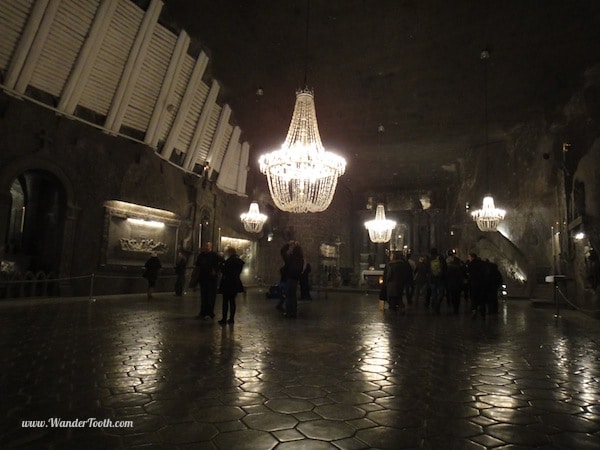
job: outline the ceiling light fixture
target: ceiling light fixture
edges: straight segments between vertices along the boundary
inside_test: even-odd
[[[344,158],[325,150],[321,141],[317,122],[313,91],[307,84],[308,38],[308,28],[309,6],[307,0],[306,31],[306,59],[304,88],[296,92],[296,103],[286,139],[280,149],[260,156],[259,165],[261,172],[267,176],[269,189],[275,205],[281,210],[294,213],[321,212],[328,208],[333,198],[339,177],[344,174],[346,165]]]
[[[263,226],[267,219],[267,216],[259,212],[259,207],[257,202],[252,202],[247,213],[241,214],[241,220],[243,224],[246,231],[253,233],[261,233]]]
[[[505,218],[506,211],[495,207],[494,200],[491,194],[487,194],[484,198],[482,208],[471,213],[473,219],[476,223],[481,232],[493,232],[497,231],[498,224]],[[484,111],[485,133],[485,152],[486,176],[488,191],[490,191],[489,163],[488,120],[488,81],[487,66],[490,55],[489,50],[483,50],[480,55],[480,59],[483,61],[484,71]]]
[[[498,224],[505,218],[505,210],[501,209],[495,207],[494,200],[491,195],[488,195],[483,198],[482,208],[471,213],[474,221],[476,222],[479,229],[484,232],[492,232],[497,231]]]
[[[396,226],[396,221],[386,219],[385,215],[384,204],[377,204],[375,219],[365,222],[365,226],[369,233],[370,240],[375,243],[383,243],[388,242],[391,238],[392,232]]]

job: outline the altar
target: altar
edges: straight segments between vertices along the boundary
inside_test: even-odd
[[[370,269],[361,271],[361,283],[365,285],[366,288],[378,288],[381,283],[383,282],[383,278],[384,270],[380,269]]]

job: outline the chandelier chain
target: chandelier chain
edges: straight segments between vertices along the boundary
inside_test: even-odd
[[[496,232],[499,224],[505,217],[506,211],[495,207],[494,200],[490,193],[490,167],[488,117],[488,61],[491,53],[486,49],[481,52],[480,57],[483,63],[484,85],[484,122],[485,138],[483,163],[485,164],[485,171],[484,175],[486,180],[487,193],[483,200],[483,204],[481,209],[472,212],[472,217],[481,232]]]
[[[489,50],[483,50],[480,57],[483,62],[484,88],[484,127],[485,139],[484,143],[485,155],[485,175],[487,186],[487,191],[489,192],[491,188],[490,186],[489,173],[490,172],[489,167],[489,141],[488,108],[488,63],[490,55]]]
[[[296,103],[286,138],[280,149],[260,156],[259,161],[260,171],[266,175],[271,196],[277,208],[283,211],[295,213],[321,212],[327,209],[333,199],[339,177],[345,172],[346,162],[343,158],[324,149],[319,133],[313,91],[307,85],[308,61],[309,4],[307,0],[305,46],[305,86],[296,92]]]
[[[310,0],[306,0],[306,7],[305,30],[305,50],[304,73],[304,87],[308,89],[308,75],[309,45],[309,28],[310,6]]]

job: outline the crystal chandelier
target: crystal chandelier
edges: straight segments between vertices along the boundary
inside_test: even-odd
[[[294,111],[286,139],[281,149],[262,155],[259,160],[260,169],[267,177],[269,189],[275,205],[281,210],[294,213],[319,212],[326,210],[332,201],[337,184],[338,177],[344,173],[346,162],[342,157],[325,150],[322,144],[318,129],[313,93],[311,89],[305,88],[297,92]]]
[[[377,204],[375,219],[365,222],[365,227],[368,229],[370,240],[375,243],[383,243],[387,242],[391,239],[392,231],[396,226],[396,222],[385,218],[384,204]]]
[[[484,232],[491,232],[496,231],[499,223],[504,219],[506,212],[502,209],[496,208],[494,202],[492,195],[486,195],[483,200],[483,204],[482,208],[471,213],[474,221],[476,222],[479,229]]]
[[[482,208],[471,213],[473,219],[476,223],[480,231],[485,232],[495,232],[500,222],[505,218],[506,210],[496,208],[491,194],[487,194],[484,198]],[[487,112],[488,108],[487,89],[487,64],[490,54],[488,50],[483,50],[480,55],[480,59],[484,62],[484,109],[485,133],[485,150],[489,153],[488,144],[488,119]],[[489,154],[486,153],[486,172],[489,172]],[[486,173],[486,177],[489,191],[489,182],[490,178],[489,173]]]
[[[281,210],[294,213],[321,212],[328,208],[333,198],[339,177],[344,174],[346,163],[343,158],[324,149],[318,130],[313,90],[308,87],[307,78],[308,64],[309,9],[310,1],[306,1],[305,59],[304,88],[296,92],[296,101],[288,133],[285,141],[280,149],[263,155],[259,159],[260,170],[267,176],[269,189],[275,205]]]
[[[252,202],[247,213],[241,214],[241,220],[243,224],[246,231],[253,233],[261,233],[263,226],[267,219],[267,216],[259,212],[259,208],[257,202]]]

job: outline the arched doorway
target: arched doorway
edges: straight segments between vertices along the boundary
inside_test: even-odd
[[[10,189],[10,205],[5,237],[5,257],[12,259],[20,271],[58,273],[60,268],[67,204],[65,188],[56,176],[50,172],[42,170],[27,170],[13,180]]]

